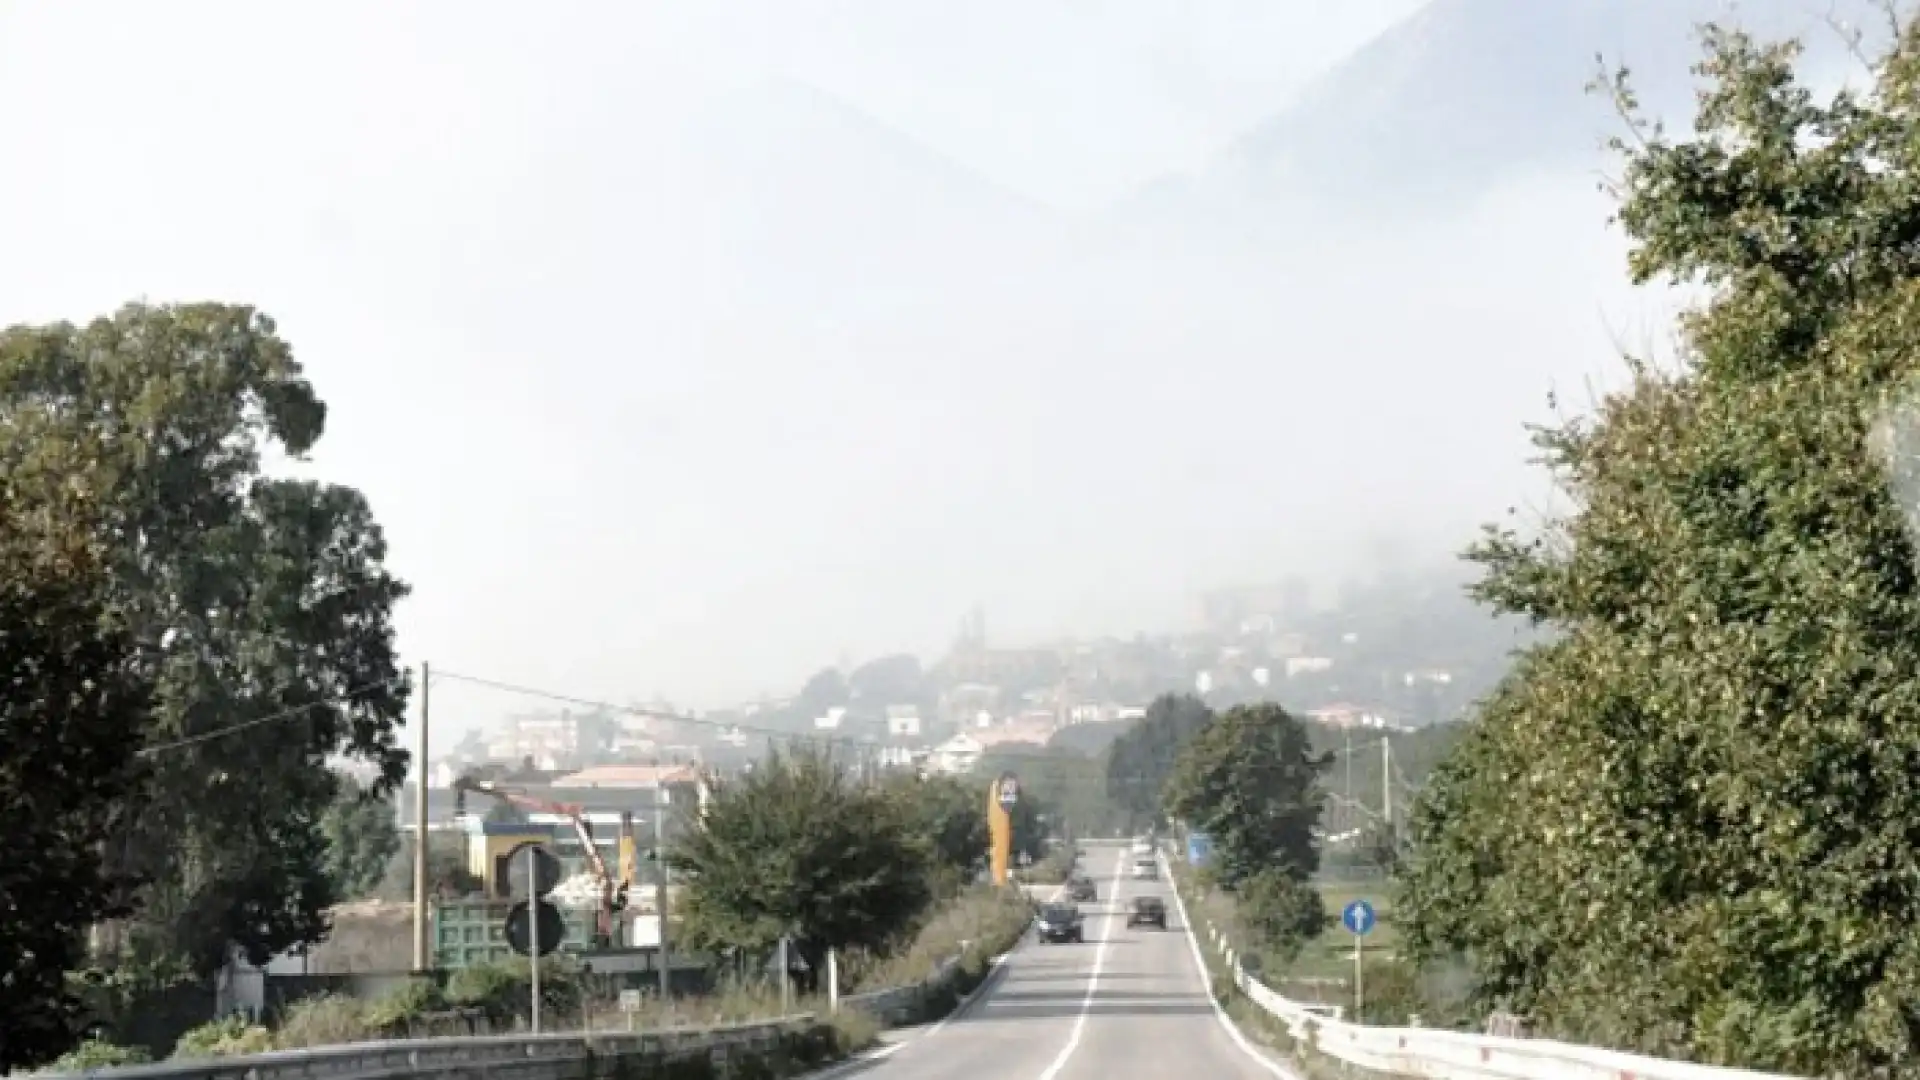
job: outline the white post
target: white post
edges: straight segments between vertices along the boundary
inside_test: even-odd
[[[781,1016],[790,1014],[790,963],[788,949],[788,939],[783,935],[778,945],[776,965],[780,989]]]
[[[827,956],[827,975],[830,1012],[839,1012],[839,976],[837,958],[837,949],[829,949]]]
[[[541,1029],[540,932],[540,914],[541,904],[538,887],[538,847],[530,843],[527,848],[528,907],[530,978],[530,1019],[531,1033],[537,1035]]]

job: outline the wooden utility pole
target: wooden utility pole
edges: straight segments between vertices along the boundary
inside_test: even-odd
[[[430,667],[423,660],[421,668],[419,727],[415,763],[415,815],[413,913],[413,969],[417,974],[431,970],[429,893],[428,820],[430,697]]]

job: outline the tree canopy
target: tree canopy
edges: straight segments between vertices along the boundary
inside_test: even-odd
[[[86,934],[98,920],[125,913],[130,881],[108,870],[101,847],[121,829],[148,772],[137,754],[147,722],[151,693],[150,669],[112,607],[109,583],[90,544],[61,507],[42,503],[31,522],[26,507],[0,479],[0,702],[0,905],[0,1060],[0,1074],[52,1061],[76,1044],[82,1025],[80,1005],[67,989],[67,974],[83,964]]]
[[[80,328],[66,323],[0,331],[0,462],[21,500],[40,504],[82,490],[99,501],[96,536],[118,610],[156,679],[154,709],[137,742],[160,748],[139,813],[118,821],[111,869],[144,879],[140,910],[121,943],[137,956],[174,961],[203,972],[216,969],[236,946],[256,961],[325,933],[324,909],[335,899],[321,820],[339,785],[327,759],[339,753],[375,764],[381,793],[398,784],[408,761],[394,738],[410,689],[395,659],[391,613],[408,589],[384,570],[385,541],[364,498],[350,488],[264,475],[260,457],[271,447],[298,458],[312,449],[324,431],[326,410],[271,321],[248,307],[209,304],[158,306],[135,304]]]
[[[765,953],[787,935],[815,973],[822,970],[829,948],[884,948],[913,926],[933,897],[928,870],[933,858],[926,836],[904,816],[897,797],[882,785],[858,785],[825,750],[802,748],[787,753],[773,752],[740,778],[712,778],[712,799],[701,817],[667,849],[668,865],[685,880],[689,894],[680,909],[684,939],[694,948]]]
[[[1212,837],[1211,875],[1229,890],[1265,871],[1278,871],[1296,881],[1305,881],[1319,866],[1314,834],[1324,806],[1318,779],[1331,759],[1313,751],[1306,728],[1277,704],[1258,704],[1230,708],[1198,732],[1181,752],[1164,794],[1167,812]]]
[[[328,846],[327,870],[336,894],[343,899],[358,899],[376,893],[402,845],[393,799],[369,790],[355,779],[343,778],[337,795],[322,817],[322,831]]]
[[[1151,702],[1145,716],[1114,741],[1107,754],[1106,785],[1110,800],[1130,813],[1129,830],[1155,825],[1163,817],[1162,792],[1186,743],[1212,721],[1214,714],[1200,699],[1191,695],[1164,695]]]
[[[1678,140],[1642,124],[1624,144],[1619,219],[1634,246],[1629,267],[1636,282],[1664,278],[1705,286],[1710,298],[1683,320],[1687,364],[1670,372],[1636,364],[1632,387],[1604,401],[1595,416],[1541,432],[1540,444],[1578,509],[1538,536],[1496,529],[1471,553],[1485,571],[1480,597],[1560,631],[1525,655],[1430,782],[1415,811],[1416,846],[1397,913],[1413,958],[1464,965],[1481,1005],[1508,1004],[1560,1036],[1810,1075],[1920,1075],[1920,696],[1920,590],[1911,529],[1916,491],[1914,402],[1920,350],[1920,33],[1905,25],[1867,90],[1818,101],[1794,76],[1796,49],[1711,29],[1698,130]]]

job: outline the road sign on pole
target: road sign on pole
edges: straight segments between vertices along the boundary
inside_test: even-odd
[[[1189,864],[1198,867],[1205,865],[1211,854],[1211,839],[1208,834],[1200,832],[1190,832],[1188,838],[1187,851]]]
[[[1354,937],[1353,957],[1354,967],[1354,1023],[1362,1022],[1364,997],[1363,992],[1363,939],[1377,924],[1376,914],[1371,904],[1364,899],[1356,899],[1344,907],[1341,920]]]
[[[1356,899],[1344,907],[1342,915],[1342,921],[1346,928],[1357,937],[1362,937],[1370,933],[1376,924],[1376,913],[1370,903],[1363,899]]]
[[[1012,773],[1003,775],[1000,779],[998,789],[998,799],[1002,808],[1010,812],[1018,802],[1019,789],[1017,779]]]

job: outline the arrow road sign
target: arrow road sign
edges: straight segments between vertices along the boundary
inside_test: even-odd
[[[1342,915],[1342,921],[1346,928],[1357,936],[1365,936],[1373,929],[1377,921],[1374,909],[1369,902],[1363,899],[1356,899],[1344,907]]]

